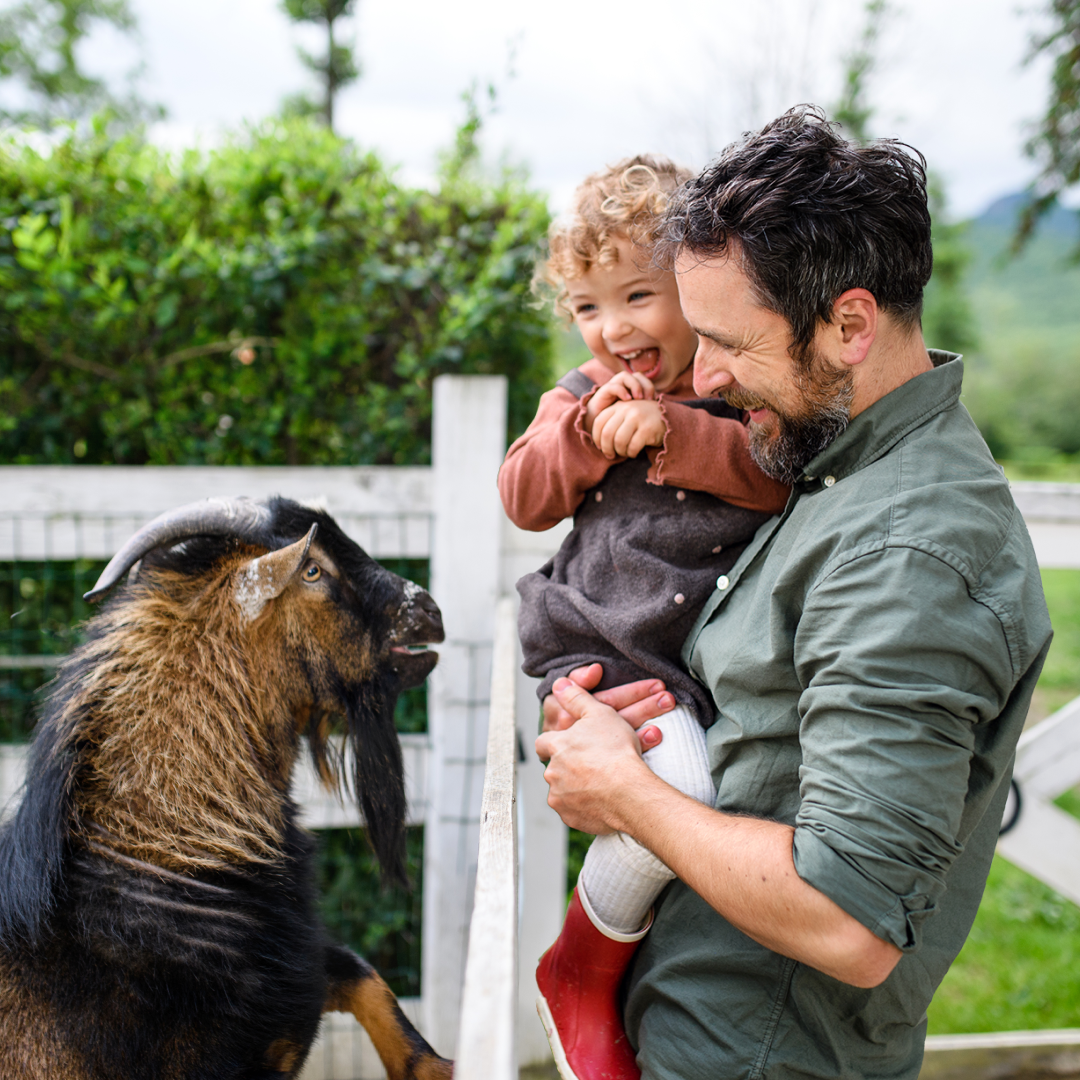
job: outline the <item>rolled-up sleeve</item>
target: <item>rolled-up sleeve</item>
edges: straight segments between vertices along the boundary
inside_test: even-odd
[[[795,658],[800,683],[801,807],[795,824],[794,855],[797,873],[877,935],[906,951],[918,947],[921,927],[943,890],[946,873],[962,850],[961,820],[969,787],[976,728],[1000,715],[1015,679],[1004,629],[995,613],[971,595],[971,576],[942,553],[889,543],[847,556],[811,589],[795,638]]]

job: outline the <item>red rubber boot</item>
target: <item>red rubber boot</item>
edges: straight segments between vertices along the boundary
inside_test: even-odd
[[[579,887],[574,890],[562,930],[554,945],[542,956],[535,976],[540,992],[537,1005],[562,1080],[641,1080],[634,1052],[624,1031],[618,997],[621,981],[641,939],[651,926],[651,916],[645,928],[634,935],[621,934],[602,926],[588,907],[587,898]]]

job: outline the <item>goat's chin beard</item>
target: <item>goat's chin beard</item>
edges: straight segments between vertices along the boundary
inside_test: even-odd
[[[803,408],[801,415],[785,413],[740,387],[725,391],[723,397],[734,407],[744,409],[769,408],[773,415],[772,422],[749,424],[749,448],[752,459],[765,474],[782,483],[792,484],[801,476],[807,464],[845,431],[850,421],[850,410],[854,389],[853,369],[829,370],[810,346],[793,366],[792,383],[801,395]]]

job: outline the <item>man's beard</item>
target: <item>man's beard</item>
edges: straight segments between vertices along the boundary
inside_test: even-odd
[[[776,427],[768,427],[752,423],[750,427],[749,446],[752,459],[765,474],[783,483],[791,484],[801,476],[806,465],[846,430],[850,420],[850,408],[854,390],[853,370],[849,367],[838,370],[830,369],[810,344],[793,363],[792,382],[801,395],[803,408],[802,415],[792,416],[778,411],[775,406],[738,386],[721,392],[726,401],[735,408],[744,409],[768,408],[774,413]]]

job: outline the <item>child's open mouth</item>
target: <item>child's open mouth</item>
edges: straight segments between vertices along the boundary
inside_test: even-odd
[[[622,354],[617,354],[619,359],[630,373],[640,374],[651,380],[655,380],[660,373],[662,364],[659,348],[655,347],[649,347]]]

